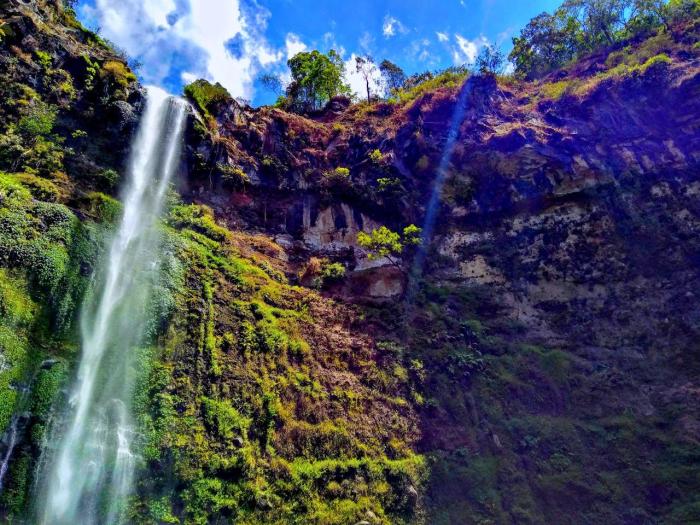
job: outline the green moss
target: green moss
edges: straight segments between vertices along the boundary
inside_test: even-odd
[[[184,90],[186,96],[192,100],[203,113],[206,116],[210,116],[210,112],[214,110],[215,106],[222,103],[227,103],[233,99],[226,89],[218,83],[212,84],[205,80],[201,79],[186,86]]]
[[[228,401],[219,401],[207,398],[202,398],[202,404],[204,411],[204,419],[206,424],[209,429],[223,439],[229,441],[237,436],[247,438],[247,431],[250,424],[250,419],[243,417]]]
[[[91,215],[96,221],[115,224],[121,216],[123,208],[121,202],[101,192],[90,192],[87,196],[87,209]]]
[[[31,174],[23,173],[13,175],[16,179],[26,187],[27,187],[35,199],[50,202],[55,202],[61,200],[62,196],[62,193],[54,183],[49,180]]]
[[[102,78],[113,83],[116,87],[124,89],[136,81],[136,77],[133,72],[131,72],[126,64],[120,61],[113,60],[109,60],[104,63],[99,71]]]
[[[214,241],[220,242],[226,239],[229,231],[215,223],[213,211],[209,208],[201,205],[181,205],[173,208],[169,217],[169,223],[177,228],[188,228],[209,238]]]

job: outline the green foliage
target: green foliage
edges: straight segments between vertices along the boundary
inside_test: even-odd
[[[52,57],[50,53],[38,49],[35,53],[40,66],[46,70],[50,68],[52,64]]]
[[[57,112],[55,108],[45,103],[38,99],[34,99],[26,109],[24,116],[21,117],[18,123],[18,130],[23,134],[31,138],[49,135],[53,130],[57,116]]]
[[[110,83],[114,89],[119,89],[124,90],[137,80],[135,74],[129,70],[128,66],[123,62],[115,60],[109,60],[104,63],[99,71],[99,73],[102,79]]]
[[[290,110],[300,112],[306,112],[320,109],[333,97],[340,94],[345,94],[349,92],[349,87],[343,82],[344,64],[342,58],[332,49],[327,55],[315,50],[310,52],[300,52],[287,62],[291,72],[292,81],[285,91]]]
[[[188,228],[202,234],[215,241],[223,241],[228,235],[228,231],[215,222],[213,211],[208,206],[194,205],[180,205],[176,206],[171,210],[169,218],[169,223],[176,228]]]
[[[246,438],[250,420],[244,417],[227,401],[218,401],[207,398],[203,398],[202,403],[204,414],[204,420],[208,428],[222,438],[228,441],[237,436]]]
[[[515,66],[515,74],[521,78],[531,79],[540,77],[548,72],[565,64],[574,58],[579,49],[578,36],[580,29],[579,22],[562,9],[557,9],[553,15],[543,13],[532,19],[521,32],[518,37],[513,38],[513,49],[508,57]]]
[[[505,58],[502,52],[497,48],[491,45],[486,45],[480,50],[475,62],[475,69],[482,75],[498,75],[502,73],[505,66]]]
[[[401,89],[406,81],[406,76],[403,70],[397,65],[390,61],[385,59],[380,63],[379,68],[387,90],[387,95],[390,95]]]
[[[30,349],[27,331],[37,312],[38,308],[29,297],[28,284],[25,280],[0,268],[0,325],[0,433],[8,428],[19,398],[16,386],[25,380],[28,370],[30,355]]]
[[[122,203],[113,198],[100,192],[92,192],[87,195],[89,213],[99,222],[105,222],[115,224],[122,214]]]
[[[13,177],[29,190],[34,198],[38,200],[50,202],[55,202],[60,200],[62,196],[61,192],[55,184],[49,180],[26,173],[14,174]]]
[[[219,83],[212,84],[205,80],[200,79],[184,87],[184,92],[187,97],[195,103],[205,116],[210,116],[218,105],[230,102],[232,98],[228,91]]]
[[[345,278],[346,272],[346,268],[342,263],[336,262],[333,263],[327,262],[322,265],[320,277],[324,287],[341,281]]]
[[[237,189],[245,186],[250,183],[250,179],[245,171],[240,166],[233,166],[226,164],[221,164],[221,163],[216,166],[222,174],[222,181],[225,187]]]
[[[337,167],[331,171],[328,171],[324,173],[323,185],[332,192],[337,194],[348,193],[352,188],[352,182],[349,169],[345,167]]]
[[[65,385],[65,381],[68,375],[68,368],[65,362],[60,362],[53,365],[49,368],[42,368],[37,375],[32,390],[31,408],[33,416],[43,420],[48,419],[52,406],[58,395],[60,389]],[[32,437],[38,445],[40,436],[35,433]]]
[[[466,68],[462,67],[451,67],[434,75],[429,73],[409,78],[405,83],[403,88],[395,92],[389,101],[398,104],[407,104],[419,98],[425,94],[443,88],[454,89],[461,86],[468,76],[468,72]]]
[[[384,157],[382,153],[379,149],[375,149],[369,153],[369,158],[372,162],[376,164],[380,164],[384,159]]]
[[[697,0],[672,1],[668,3],[658,0],[568,0],[552,14],[543,13],[532,19],[513,41],[514,47],[508,58],[514,63],[517,77],[529,79],[538,78],[564,65],[578,57],[637,35],[648,35],[668,29],[670,23],[678,23],[683,20],[691,20],[700,16]]]
[[[407,247],[419,245],[421,241],[420,237],[421,229],[415,225],[411,224],[403,229],[402,234],[395,232],[384,226],[373,230],[369,233],[363,232],[358,232],[358,244],[368,252],[368,259],[373,260],[387,258],[391,263],[400,267],[398,259],[404,252]]]

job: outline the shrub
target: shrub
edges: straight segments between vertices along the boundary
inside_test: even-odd
[[[326,187],[336,190],[346,190],[352,187],[350,176],[350,169],[343,167],[336,167],[334,170],[326,172],[324,175]]]
[[[250,425],[250,420],[244,417],[227,401],[219,401],[204,397],[202,401],[205,422],[208,428],[219,436],[224,439],[229,440],[237,436],[247,439],[247,432]]]
[[[217,166],[222,175],[222,182],[225,187],[236,188],[245,187],[245,185],[250,183],[250,179],[243,169],[238,166],[232,166],[225,164],[218,163]]]
[[[41,67],[46,70],[50,68],[52,64],[52,59],[51,55],[47,52],[42,51],[38,49],[35,53],[38,62]]]
[[[214,110],[217,105],[230,102],[232,98],[229,92],[220,83],[212,84],[203,79],[199,79],[185,87],[184,91],[186,96],[195,103],[205,116],[211,116],[210,112]]]
[[[122,206],[121,202],[101,192],[90,192],[87,197],[89,201],[89,212],[94,218],[100,222],[115,223],[121,215],[122,211]]]
[[[100,70],[100,75],[102,79],[113,83],[120,88],[125,89],[132,83],[136,81],[136,77],[133,72],[131,72],[126,64],[120,61],[110,60],[103,64]]]
[[[320,276],[324,287],[343,280],[346,274],[346,267],[341,263],[337,262],[331,263],[327,261],[322,265]]]
[[[215,241],[224,241],[228,236],[228,230],[216,224],[213,211],[208,206],[194,205],[182,205],[176,206],[172,209],[168,220],[171,225],[177,228],[188,228],[204,235]]]
[[[542,95],[546,98],[552,100],[558,100],[562,97],[569,92],[572,85],[572,81],[563,80],[556,82],[543,84],[540,89]]]
[[[445,70],[439,73],[434,76],[431,74],[412,88],[397,90],[389,100],[390,103],[406,104],[417,99],[421,96],[429,92],[442,88],[447,88],[452,89],[460,87],[468,77],[468,71],[462,67],[453,67]]]
[[[375,164],[379,164],[383,161],[384,157],[382,153],[379,149],[374,149],[376,150],[371,151],[369,155],[369,159]]]
[[[23,173],[14,175],[16,179],[29,189],[33,197],[39,200],[50,202],[56,202],[61,198],[62,194],[56,185],[50,181],[30,174]]]
[[[29,137],[48,136],[53,130],[57,116],[57,112],[54,107],[47,104],[38,99],[33,99],[25,111],[25,114],[21,117],[18,123],[18,128],[21,133]]]

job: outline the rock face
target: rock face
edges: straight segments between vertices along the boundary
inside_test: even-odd
[[[405,281],[385,264],[371,270],[355,242],[356,232],[385,224],[395,227],[422,220],[442,157],[449,156],[435,232],[424,269],[423,291],[395,304],[410,326],[388,322],[373,329],[400,340],[425,367],[420,383],[430,402],[422,409],[421,450],[436,459],[427,491],[429,523],[467,523],[494,520],[499,523],[652,523],[696,518],[697,460],[695,449],[700,439],[698,289],[700,252],[700,67],[682,46],[675,48],[672,64],[634,76],[599,80],[583,76],[587,91],[549,101],[539,95],[541,85],[499,86],[492,79],[473,77],[468,82],[465,109],[454,148],[445,148],[458,93],[450,88],[427,94],[407,105],[379,106],[368,114],[338,109],[311,121],[270,109],[244,110],[245,119],[219,118],[219,149],[201,144],[200,151],[253,174],[251,187],[228,189],[215,179],[193,198],[210,204],[231,225],[287,237],[300,264],[312,255],[344,260],[350,270],[349,283],[333,292],[350,301],[404,296]],[[323,175],[338,166],[350,168],[351,188],[329,188]],[[397,178],[402,189],[397,196],[377,191],[379,178]],[[230,193],[231,203],[245,193],[245,206],[216,206],[216,199]],[[465,348],[463,357],[445,357],[447,348]],[[462,375],[443,370],[458,365],[469,371]],[[369,159],[374,149],[381,152],[380,162]]]

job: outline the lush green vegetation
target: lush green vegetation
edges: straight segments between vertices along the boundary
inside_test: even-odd
[[[370,395],[361,385],[343,390],[328,379],[316,324],[323,309],[331,307],[309,290],[288,286],[284,277],[270,269],[271,262],[262,254],[242,258],[234,247],[232,234],[216,224],[207,208],[181,205],[173,208],[168,222],[175,228],[169,233],[185,273],[183,282],[174,289],[177,307],[139,396],[140,418],[148,439],[145,448],[150,472],[159,473],[158,478],[144,477],[139,493],[144,497],[132,509],[140,522],[178,522],[178,514],[187,523],[209,523],[213,513],[241,523],[354,523],[374,514],[381,523],[396,523],[408,519],[415,510],[410,488],[420,486],[424,462],[400,441],[400,434],[384,444],[359,437],[365,430],[349,426],[349,422],[363,414],[359,406],[352,410],[346,403]],[[324,283],[343,278],[343,265],[323,263],[320,277]],[[347,355],[334,365],[343,369]]]
[[[421,229],[413,224],[405,227],[401,233],[395,232],[384,226],[373,230],[369,233],[361,232],[358,235],[358,244],[368,252],[368,259],[373,260],[385,258],[395,265],[401,268],[400,258],[404,251],[411,246],[418,246],[421,242]]]
[[[201,79],[187,85],[184,89],[185,95],[193,101],[206,118],[211,119],[211,112],[215,110],[218,105],[231,101],[232,97],[226,89],[218,83],[212,84],[205,80]]]
[[[339,54],[332,49],[327,55],[318,51],[304,52],[297,54],[288,61],[292,79],[291,83],[286,87],[286,95],[277,103],[281,107],[299,112],[306,112],[320,109],[334,96],[349,93],[349,88],[344,82],[344,64]]]
[[[518,37],[513,39],[514,48],[509,56],[515,67],[515,74],[522,78],[531,79],[538,78],[584,55],[629,39],[635,36],[648,36],[656,32],[668,30],[670,26],[700,16],[700,3],[696,0],[673,0],[669,2],[662,0],[567,0],[552,14],[544,13],[531,20]]]

